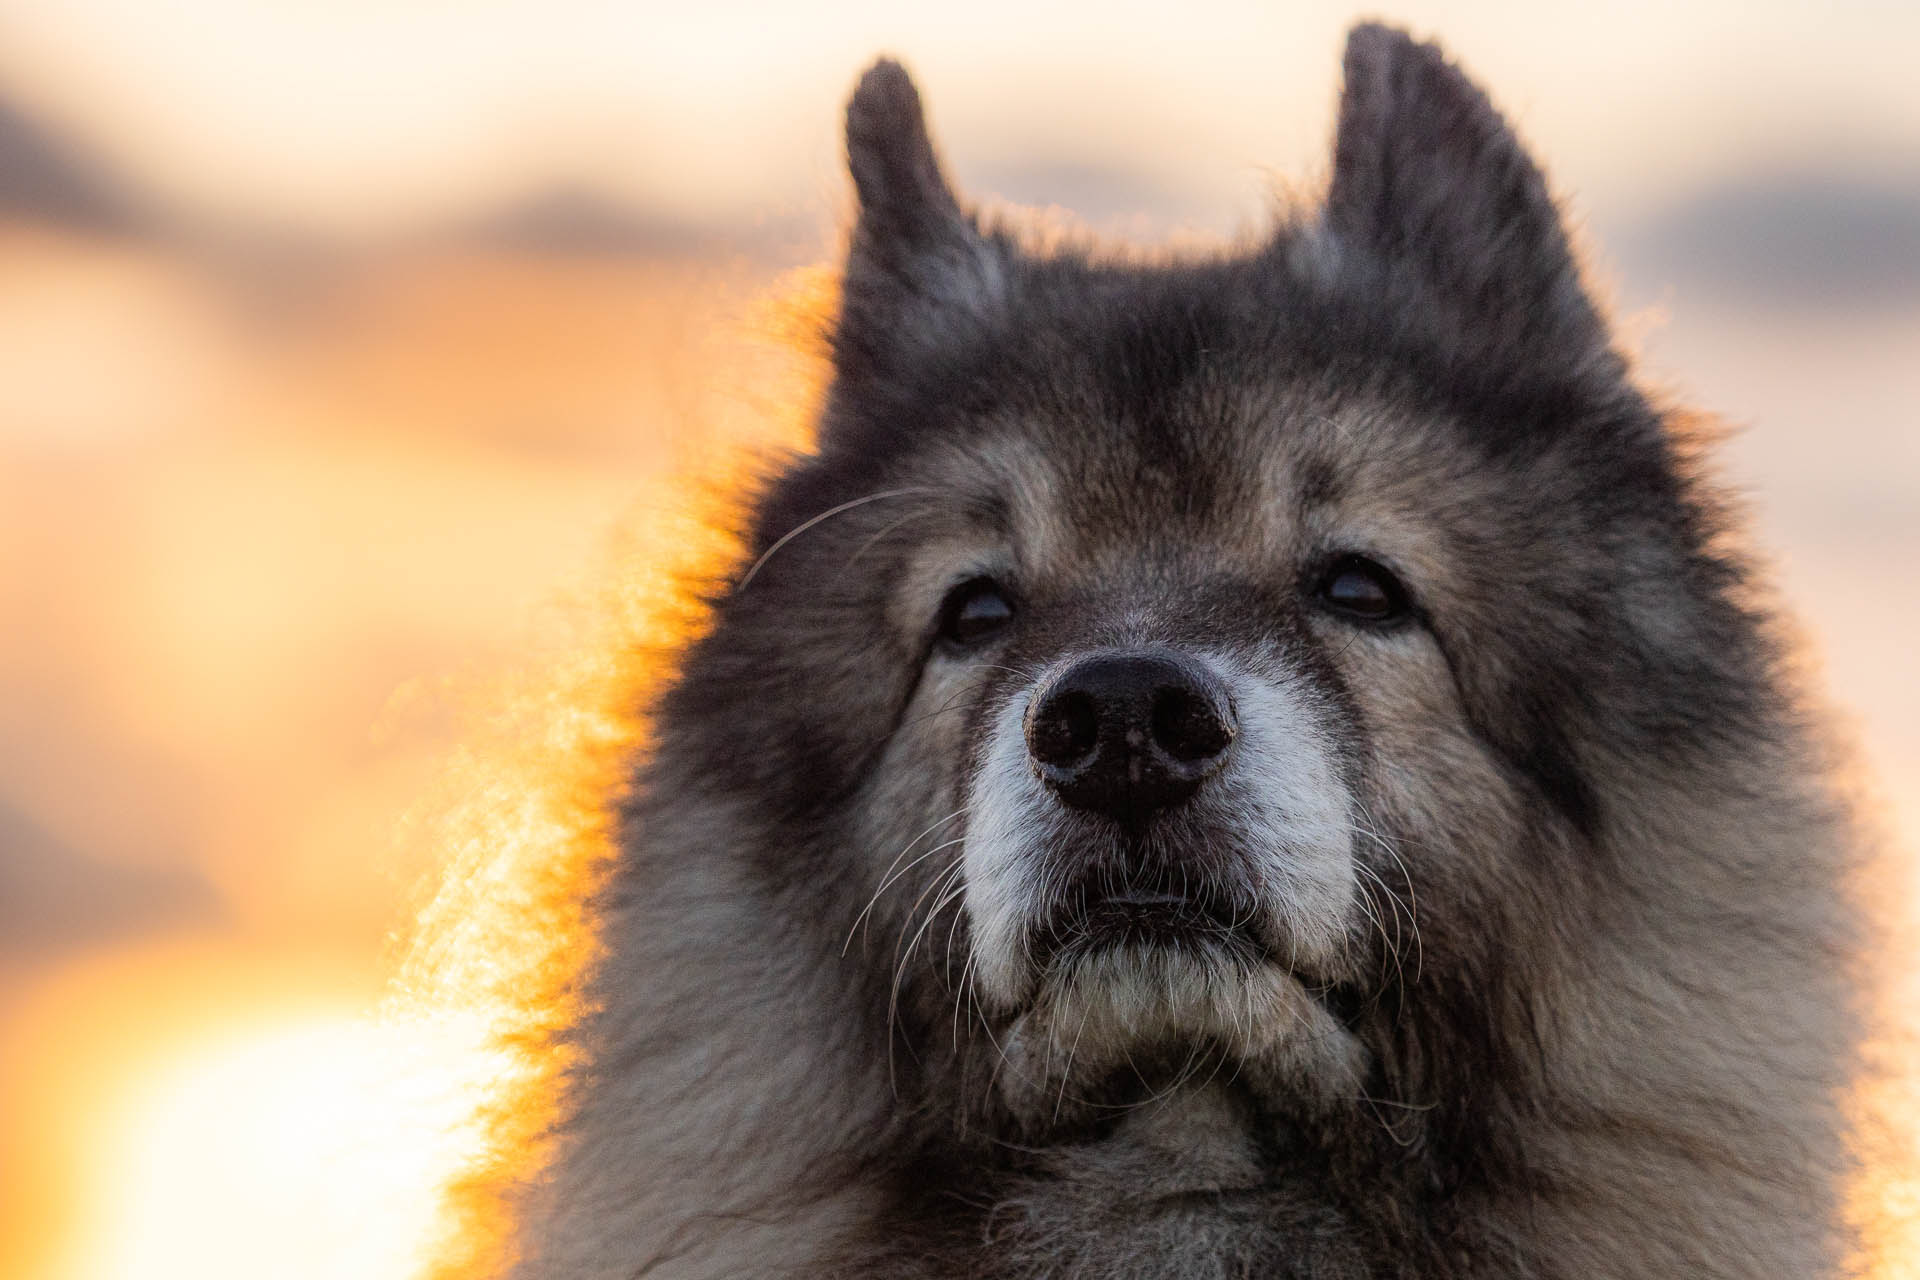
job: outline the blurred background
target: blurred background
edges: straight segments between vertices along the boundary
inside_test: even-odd
[[[986,0],[961,8],[503,0],[0,0],[0,1276],[47,1280],[405,1275],[425,1218],[431,1140],[457,1108],[438,1092],[394,1093],[377,1005],[434,874],[435,851],[394,833],[440,781],[476,688],[530,658],[555,599],[592,586],[613,528],[675,492],[666,476],[759,430],[760,298],[788,271],[831,255],[847,204],[836,128],[853,77],[880,50],[903,55],[918,75],[955,181],[970,195],[1058,210],[1144,246],[1257,231],[1277,189],[1311,193],[1323,175],[1348,5],[1215,2],[1046,7]],[[1544,157],[1652,380],[1737,428],[1721,455],[1803,627],[1808,658],[1863,761],[1858,784],[1889,836],[1870,894],[1888,913],[1889,1011],[1918,1006],[1903,921],[1920,891],[1920,641],[1920,7],[1876,1],[1511,6],[1388,3],[1383,14],[1448,44]],[[1883,1153],[1862,1196],[1913,1213],[1920,1185]],[[1878,1275],[1920,1275],[1911,1234],[1881,1247]],[[1911,1123],[1911,1058],[1873,1103]]]

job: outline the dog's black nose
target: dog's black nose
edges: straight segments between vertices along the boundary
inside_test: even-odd
[[[1035,691],[1026,716],[1025,731],[1029,754],[1042,780],[1068,805],[1131,823],[1183,802],[1224,763],[1238,727],[1231,700],[1221,681],[1197,661],[1165,651],[1103,651],[1080,659],[1053,675]]]

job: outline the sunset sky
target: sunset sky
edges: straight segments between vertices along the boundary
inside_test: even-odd
[[[497,704],[576,656],[581,616],[621,573],[687,491],[670,476],[786,430],[788,352],[765,341],[780,274],[830,254],[846,203],[837,128],[854,76],[882,50],[915,69],[957,185],[994,204],[1041,205],[1145,246],[1258,233],[1278,189],[1311,195],[1323,174],[1348,6],[1316,3],[1162,5],[905,7],[402,0],[0,0],[0,1275],[28,1280],[251,1280],[290,1233],[304,1232],[302,1275],[396,1278],[430,1207],[411,1194],[459,1154],[446,1129],[475,1060],[467,1024],[373,1016],[445,857],[430,818],[475,777],[460,748],[498,733]],[[1913,674],[1920,494],[1920,6],[1861,0],[1825,6],[1713,2],[1682,6],[1434,3],[1370,9],[1444,41],[1545,159],[1651,383],[1726,418],[1725,478],[1746,495],[1843,736],[1861,748],[1857,784],[1889,837],[1875,899],[1901,921],[1920,888],[1920,680]],[[254,1224],[212,1257],[205,1240],[239,1218]]]
[[[1159,212],[1219,225],[1257,205],[1267,172],[1306,175],[1321,161],[1339,38],[1355,11],[1345,4],[1199,3],[1169,25],[1162,5],[1039,6],[995,0],[970,6],[552,3],[499,0],[368,2],[193,0],[159,6],[136,0],[0,3],[0,67],[7,84],[167,201],[203,215],[363,229],[456,216],[536,182],[575,179],[619,193],[666,217],[748,224],[776,211],[813,218],[840,193],[834,104],[859,66],[883,49],[906,55],[929,84],[958,169],[998,177],[1096,171],[1161,189]],[[1609,211],[1641,211],[1685,189],[1780,165],[1867,171],[1913,166],[1920,151],[1920,99],[1910,81],[1920,10],[1869,0],[1826,6],[1717,0],[1678,6],[1643,0],[1614,6],[1403,3],[1387,15],[1444,37],[1522,122],[1568,190]],[[1013,198],[1057,201],[1059,191],[1021,190]]]

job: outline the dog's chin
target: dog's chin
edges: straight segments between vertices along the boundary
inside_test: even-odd
[[[1063,945],[1038,950],[1031,999],[1014,1015],[1001,1042],[1002,1059],[995,1081],[1002,1101],[1025,1130],[1034,1131],[1087,1123],[1216,1079],[1231,1079],[1263,1096],[1288,1098],[1308,1106],[1354,1095],[1365,1073],[1365,1050],[1327,1000],[1322,985],[1296,975],[1242,933],[1190,925],[1169,929],[1156,903],[1133,904]]]

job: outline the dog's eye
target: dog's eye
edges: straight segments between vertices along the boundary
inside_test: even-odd
[[[1331,610],[1351,619],[1372,623],[1384,623],[1397,620],[1408,612],[1408,598],[1404,587],[1390,571],[1372,560],[1358,556],[1349,556],[1337,561],[1322,579],[1316,593],[1321,603]]]
[[[957,646],[969,647],[983,643],[1004,628],[1014,617],[1014,608],[1004,590],[992,579],[981,577],[962,582],[949,591],[941,607],[939,626],[939,638]]]

